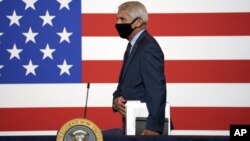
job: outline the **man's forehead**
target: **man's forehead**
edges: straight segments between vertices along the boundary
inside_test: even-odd
[[[123,18],[131,18],[128,13],[129,13],[128,10],[119,10],[117,16],[118,18],[122,17]]]

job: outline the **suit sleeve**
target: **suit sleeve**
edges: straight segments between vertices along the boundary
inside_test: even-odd
[[[154,131],[162,132],[164,127],[165,112],[166,96],[166,85],[164,73],[164,56],[162,52],[162,51],[158,45],[151,44],[146,46],[141,59],[140,66],[140,71],[142,76],[143,82],[146,92],[146,103],[149,113],[147,120],[146,127],[146,129]]]
[[[119,92],[118,87],[117,89],[113,94],[113,99],[112,106],[113,112],[117,112],[117,111],[114,106],[114,103],[113,105],[115,98],[116,98],[120,96],[121,96]]]

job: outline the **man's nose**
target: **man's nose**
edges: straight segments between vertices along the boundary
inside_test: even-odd
[[[121,19],[117,19],[116,23],[119,24],[123,23],[122,22],[122,20]]]

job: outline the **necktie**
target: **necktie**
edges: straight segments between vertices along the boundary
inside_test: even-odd
[[[124,58],[125,63],[128,59],[132,45],[129,43],[128,43],[125,53]]]
[[[132,45],[129,43],[128,44],[126,50],[124,54],[124,58],[122,68],[120,74],[119,81],[120,83],[121,79],[125,66],[129,56]]]

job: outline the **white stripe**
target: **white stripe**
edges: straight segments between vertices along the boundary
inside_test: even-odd
[[[26,107],[79,107],[83,107],[84,103],[84,97],[86,90],[86,85],[82,84],[3,84],[1,85],[0,86],[1,91],[0,100],[0,107],[15,107],[19,108]]]
[[[160,45],[165,55],[165,60],[250,60],[250,36],[205,36],[197,37],[199,36],[179,37],[163,37],[157,36],[156,39]],[[122,60],[128,41],[117,37],[82,37],[82,60]]]
[[[171,135],[176,136],[229,136],[229,133],[231,133],[227,130],[172,130],[171,133]]]
[[[192,136],[192,135],[196,136],[200,135],[211,136],[229,136],[229,131],[225,130],[172,130],[171,133],[171,135],[176,136]],[[51,130],[53,131],[0,131],[0,136],[55,136],[57,135],[57,131],[55,130]]]
[[[250,83],[204,83],[206,84],[198,83],[175,83],[171,84],[167,84],[168,97],[168,101],[169,101],[171,106],[178,107],[184,106],[199,107],[250,107]]]
[[[249,12],[250,10],[250,1],[248,0],[138,0],[140,1],[144,4],[147,9],[149,13],[209,13],[216,12],[214,13],[239,12]],[[129,0],[86,0],[82,1],[82,13],[116,13],[117,11],[117,7],[124,2]]]
[[[0,99],[0,108],[12,108],[19,107],[17,108],[28,107],[84,107],[85,103],[86,93],[86,84],[25,84],[15,85],[7,84],[5,85],[0,85],[1,92]],[[169,101],[170,105],[174,107],[186,106],[189,107],[250,107],[250,83],[206,83],[198,84],[200,83],[168,83],[167,86],[167,101]],[[91,85],[89,92],[88,107],[112,107],[112,94],[116,88],[117,84],[113,83],[95,83]]]
[[[51,136],[49,135],[53,136],[57,135],[57,131],[55,130],[51,130],[53,131],[0,131],[0,136],[46,136],[48,135]]]

